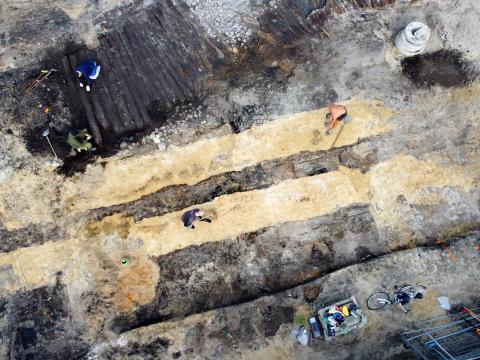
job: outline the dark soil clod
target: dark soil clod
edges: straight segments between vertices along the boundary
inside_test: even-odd
[[[448,88],[451,87],[459,87],[464,86],[473,81],[476,76],[470,63],[463,58],[462,53],[457,51],[445,50],[441,50],[436,52],[418,55],[403,59],[401,63],[403,74],[411,80],[417,87],[428,87],[436,85]]]

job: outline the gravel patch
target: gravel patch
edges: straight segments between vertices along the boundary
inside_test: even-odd
[[[210,36],[216,40],[224,42],[228,45],[234,47],[245,47],[258,28],[257,17],[267,9],[278,7],[278,0],[265,1],[239,0],[185,0],[189,6],[205,28]]]

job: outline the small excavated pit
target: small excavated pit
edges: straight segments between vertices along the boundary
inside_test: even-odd
[[[472,65],[468,61],[464,59],[462,53],[453,50],[441,50],[436,52],[418,55],[403,59],[401,63],[403,74],[411,80],[416,86],[423,87],[429,87],[437,85],[448,88],[453,87],[462,87],[472,82],[476,76],[472,69]]]
[[[63,359],[67,358],[78,359],[83,357],[89,349],[87,343],[79,337],[75,326],[69,314],[68,294],[61,280],[63,274],[59,273],[53,286],[46,286],[31,290],[20,291],[13,295],[4,298],[0,304],[0,332],[2,336],[2,342],[9,344],[8,358],[29,360],[40,359]]]

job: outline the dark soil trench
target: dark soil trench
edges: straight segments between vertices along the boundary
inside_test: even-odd
[[[354,149],[358,144],[366,140],[362,140],[355,144],[326,151],[309,152],[307,151],[286,157],[263,162],[240,170],[213,176],[194,185],[176,185],[170,186],[136,200],[123,204],[91,210],[87,217],[98,221],[107,216],[118,213],[133,217],[134,221],[139,221],[145,218],[163,215],[167,213],[183,209],[194,204],[206,203],[220,196],[238,192],[242,192],[266,188],[286,180],[311,176],[337,170],[340,165],[366,172],[377,162],[375,150],[363,157],[355,154]]]
[[[157,285],[155,299],[150,303],[140,307],[137,311],[117,317],[109,323],[109,327],[117,334],[137,328],[164,321],[227,306],[244,303],[264,296],[284,291],[309,282],[341,268],[410,247],[435,246],[435,239],[427,239],[414,244],[408,243],[392,248],[380,238],[368,206],[358,205],[342,209],[333,214],[298,222],[286,223],[252,232],[222,241],[193,246],[154,259],[160,269],[160,278]],[[305,301],[309,302],[315,300],[317,292],[312,289],[305,296]]]

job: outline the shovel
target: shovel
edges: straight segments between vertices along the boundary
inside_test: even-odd
[[[53,68],[49,70],[42,70],[40,71],[40,75],[25,89],[24,94],[25,95],[36,87],[43,81],[51,74],[59,70]]]
[[[55,159],[52,159],[48,161],[47,162],[48,165],[53,167],[57,167],[61,166],[61,162],[58,157],[50,140],[48,136],[49,134],[49,129],[45,129],[42,134],[42,136],[44,136],[48,142],[53,153],[55,157]]]
[[[333,148],[341,134],[345,126],[352,120],[351,116],[347,115],[344,120],[342,126],[336,136],[331,146],[330,145],[330,149]]]

